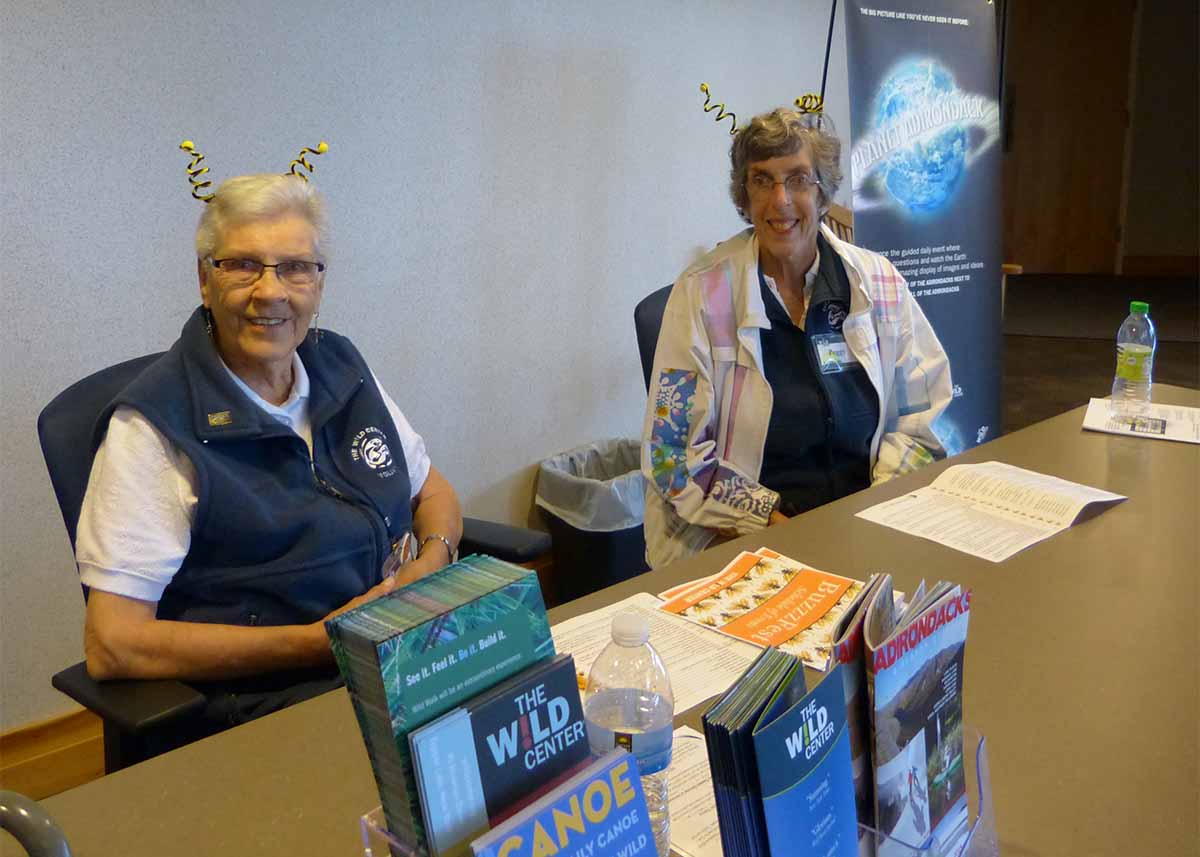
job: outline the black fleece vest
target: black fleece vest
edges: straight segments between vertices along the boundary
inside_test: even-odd
[[[878,397],[864,369],[856,363],[837,372],[821,372],[815,338],[842,338],[842,323],[849,309],[850,283],[843,262],[822,235],[818,236],[820,259],[803,330],[793,324],[760,275],[760,287],[771,329],[760,331],[765,376],[772,389],[773,401],[759,482],[781,494],[781,511],[791,516],[870,486],[870,444],[879,419]]]
[[[97,421],[97,445],[116,406],[125,404],[138,410],[190,459],[196,470],[198,500],[189,553],[158,604],[158,618],[242,625],[310,624],[380,581],[381,567],[393,541],[411,527],[410,483],[403,451],[390,415],[364,361],[349,340],[327,331],[307,337],[298,350],[311,381],[309,405],[313,439],[312,458],[303,439],[252,403],[228,375],[206,331],[202,311],[196,309],[175,345],[117,396]]]

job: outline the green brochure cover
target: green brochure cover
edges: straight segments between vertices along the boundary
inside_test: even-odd
[[[326,624],[338,664],[346,682],[373,766],[387,823],[392,834],[410,840],[424,853],[427,847],[408,741],[408,733],[532,664],[555,653],[536,572],[484,557],[470,557],[379,599],[335,617]]]

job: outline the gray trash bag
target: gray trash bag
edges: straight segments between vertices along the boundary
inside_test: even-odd
[[[577,529],[596,532],[614,532],[640,526],[644,519],[645,487],[640,468],[640,442],[632,439],[611,439],[583,445],[544,460],[540,465],[535,504]]]

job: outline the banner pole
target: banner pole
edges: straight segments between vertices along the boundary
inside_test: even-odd
[[[823,104],[830,53],[837,5],[837,0],[833,0],[831,10],[830,20],[829,24],[820,91],[820,96]]]

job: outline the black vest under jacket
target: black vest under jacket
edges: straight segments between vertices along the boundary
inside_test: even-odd
[[[844,264],[827,240],[818,234],[819,261],[803,329],[795,326],[765,283],[760,270],[760,288],[771,328],[760,331],[765,376],[772,389],[773,401],[759,482],[781,494],[780,510],[789,517],[870,486],[870,447],[879,417],[878,397],[864,369],[858,363],[833,373],[821,373],[813,337],[842,336],[842,324],[850,306],[850,283]]]
[[[99,443],[114,408],[123,404],[137,409],[189,458],[196,469],[198,500],[189,553],[158,604],[157,617],[163,619],[244,625],[306,624],[317,620],[376,584],[391,543],[411,527],[410,483],[404,454],[389,412],[363,358],[346,338],[326,331],[308,336],[298,350],[311,381],[309,405],[313,439],[312,458],[303,439],[251,402],[226,371],[206,330],[202,309],[198,308],[186,323],[179,340],[114,399],[98,420],[95,443]]]

